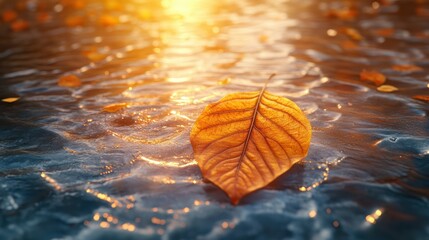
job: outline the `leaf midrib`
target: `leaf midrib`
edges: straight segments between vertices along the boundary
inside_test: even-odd
[[[244,145],[243,150],[238,161],[237,168],[236,166],[234,177],[234,191],[236,194],[237,188],[237,184],[238,174],[240,170],[241,166],[242,163],[247,151],[248,145],[250,141],[251,135],[255,126],[256,116],[257,116],[259,107],[264,93],[266,88],[266,83],[263,88],[261,90],[255,105],[254,111],[253,112],[251,121]],[[268,80],[272,79],[270,77]]]

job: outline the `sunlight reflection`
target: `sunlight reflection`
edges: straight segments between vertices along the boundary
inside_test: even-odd
[[[201,0],[163,0],[161,4],[165,9],[170,14],[188,18],[196,16],[196,14],[194,14],[202,11],[200,10],[207,9],[207,5],[213,1]]]
[[[198,163],[194,160],[191,160],[193,161],[187,163],[183,163],[168,161],[160,161],[143,156],[139,156],[138,159],[144,161],[149,164],[154,165],[165,167],[180,168],[196,165]]]

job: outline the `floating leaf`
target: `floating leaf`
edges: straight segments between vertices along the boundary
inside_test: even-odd
[[[2,101],[8,103],[12,103],[17,101],[21,98],[17,97],[9,97],[11,98],[6,98],[2,99]]]
[[[413,96],[414,99],[424,101],[429,102],[429,95],[417,95]]]
[[[73,75],[67,75],[60,77],[60,79],[58,81],[58,85],[64,87],[78,87],[82,85],[81,81],[77,76]]]
[[[107,112],[112,113],[119,111],[129,106],[128,105],[127,103],[115,103],[113,104],[108,105],[104,107],[103,106],[103,111]]]
[[[19,32],[25,30],[29,28],[29,24],[28,21],[22,20],[23,19],[19,19],[11,23],[10,28],[15,32]]]
[[[233,204],[237,204],[242,197],[265,186],[292,167],[292,165],[304,158],[307,154],[310,143],[311,133],[311,126],[307,118],[297,105],[289,99],[274,95],[265,91],[265,87],[259,92],[246,92],[229,94],[216,103],[207,106],[197,120],[191,132],[190,138],[196,159],[204,177],[218,186],[228,194]]]
[[[366,81],[374,83],[377,86],[379,86],[385,83],[386,79],[386,77],[382,74],[376,71],[372,71],[362,70],[362,72],[360,74],[360,78],[362,81]]]
[[[392,70],[393,69],[397,71],[406,72],[421,71],[424,70],[420,67],[415,65],[396,65],[392,66]]]
[[[378,87],[377,90],[381,92],[392,92],[400,90],[396,87],[391,85],[382,85]]]

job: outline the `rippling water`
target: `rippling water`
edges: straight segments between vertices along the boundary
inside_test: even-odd
[[[17,8],[20,17],[30,21],[30,29],[13,33],[5,22],[0,24],[0,98],[19,97],[17,102],[0,104],[0,239],[383,239],[426,239],[429,233],[429,127],[427,102],[412,99],[414,95],[429,94],[429,5],[427,1],[337,1],[297,0],[283,1],[175,0],[158,2],[141,0],[51,1],[4,1],[0,2],[1,10]],[[248,196],[237,206],[232,206],[224,193],[212,185],[204,182],[193,157],[188,135],[192,124],[205,106],[232,92],[258,90],[273,71],[277,76],[267,87],[273,93],[293,99],[307,114],[314,129],[309,156],[265,189]],[[377,70],[387,76],[387,83],[400,89],[392,93],[378,92],[376,87],[359,80],[361,69]],[[82,87],[66,88],[57,85],[58,77],[72,73],[82,80]],[[413,64],[424,70],[410,72],[394,71],[392,65]],[[353,28],[363,36],[361,40],[344,33],[344,28]],[[358,16],[335,16],[350,7]],[[77,16],[82,21],[79,27],[69,23]],[[119,110],[105,111],[110,104],[116,104]],[[47,12],[49,19],[42,19],[38,14]]]

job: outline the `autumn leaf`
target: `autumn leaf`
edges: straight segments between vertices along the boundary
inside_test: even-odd
[[[363,81],[371,82],[375,84],[377,86],[379,86],[385,83],[386,79],[386,77],[382,74],[376,71],[372,71],[362,70],[362,72],[360,74],[360,79]]]
[[[382,85],[378,87],[377,90],[381,92],[392,92],[400,90],[396,87],[391,85]]]
[[[128,105],[127,103],[115,103],[113,104],[108,105],[104,107],[103,106],[103,111],[106,112],[113,113],[121,110],[129,106]]]
[[[77,76],[73,75],[67,75],[60,77],[60,79],[58,81],[58,85],[64,87],[78,87],[82,85],[81,81]]]
[[[2,99],[2,102],[11,103],[18,101],[20,98],[18,97],[8,97],[10,98],[6,98]]]
[[[407,65],[396,65],[392,66],[392,69],[396,71],[407,72],[421,71],[424,70],[420,67],[415,65],[405,64]]]
[[[413,98],[417,100],[429,102],[429,95],[417,95],[413,96]]]
[[[217,102],[207,106],[196,121],[190,136],[195,158],[202,172],[203,176],[226,192],[233,204],[237,204],[242,197],[265,186],[292,167],[292,165],[304,158],[307,154],[309,148],[311,135],[311,126],[307,118],[297,105],[289,99],[274,95],[266,91],[264,87],[260,92],[245,92],[229,94]]]

